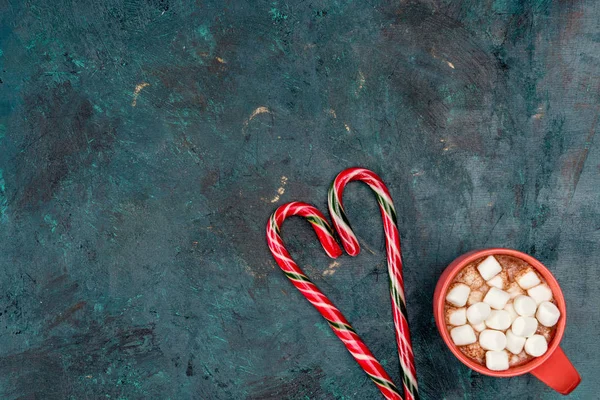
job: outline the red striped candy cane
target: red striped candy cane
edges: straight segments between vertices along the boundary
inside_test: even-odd
[[[409,331],[402,273],[402,265],[399,234],[397,227],[396,212],[389,191],[379,176],[369,170],[361,168],[351,168],[343,171],[337,176],[329,191],[328,200],[330,213],[333,223],[346,251],[353,257],[360,252],[359,244],[351,228],[343,208],[342,197],[346,185],[352,181],[361,181],[369,185],[376,195],[380,208],[385,233],[387,258],[393,318],[395,325],[397,345],[399,354],[405,396],[407,400],[419,399],[414,358]]]
[[[273,256],[277,263],[294,285],[322,315],[327,321],[333,331],[344,344],[350,353],[375,383],[386,399],[397,400],[402,400],[400,393],[386,372],[354,330],[350,324],[338,309],[332,303],[303,272],[293,260],[284,246],[280,233],[280,229],[283,222],[287,217],[298,215],[306,218],[312,225],[324,249],[330,257],[335,258],[341,255],[342,251],[335,240],[330,226],[321,212],[309,204],[298,202],[292,202],[280,206],[271,216],[267,225],[267,242]]]

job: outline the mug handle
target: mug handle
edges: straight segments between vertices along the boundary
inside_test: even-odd
[[[571,393],[579,384],[582,381],[580,375],[566,356],[560,347],[557,347],[553,354],[541,365],[531,371],[534,376],[556,391],[564,395]]]

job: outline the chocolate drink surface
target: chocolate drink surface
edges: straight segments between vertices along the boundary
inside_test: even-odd
[[[480,258],[465,266],[454,278],[445,296],[445,323],[454,343],[466,356],[493,371],[501,371],[524,364],[546,352],[549,344],[554,337],[558,321],[561,316],[552,292],[544,278],[530,264],[516,257],[504,255],[493,255]]]

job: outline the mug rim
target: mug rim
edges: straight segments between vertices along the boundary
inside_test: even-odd
[[[548,360],[559,346],[565,331],[566,323],[566,306],[563,293],[557,280],[548,269],[540,261],[525,253],[510,248],[486,248],[488,249],[475,250],[462,255],[451,262],[445,270],[439,280],[435,292],[437,297],[434,301],[434,314],[438,330],[446,344],[457,358],[468,367],[482,374],[497,377],[512,377],[521,375],[531,372]],[[503,371],[493,371],[469,358],[461,352],[451,339],[450,333],[446,326],[444,311],[445,297],[448,289],[454,278],[465,266],[479,258],[491,255],[507,255],[522,259],[529,264],[541,274],[551,288],[553,295],[561,314],[554,336],[545,354],[530,361],[525,364]]]

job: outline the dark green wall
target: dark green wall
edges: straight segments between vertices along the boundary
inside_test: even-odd
[[[108,0],[104,1],[0,0],[0,397],[8,399],[378,399],[378,392],[320,317],[279,271],[265,246],[264,229],[269,214],[284,201],[305,200],[325,209],[327,188],[339,170],[358,165],[373,169],[388,183],[397,207],[402,238],[408,306],[423,399],[561,398],[530,375],[501,381],[470,372],[446,350],[435,328],[431,308],[434,285],[443,268],[459,254],[475,248],[505,246],[528,252],[549,266],[563,286],[569,312],[563,347],[584,378],[573,399],[598,398],[600,275],[600,152],[596,137],[600,107],[600,4],[595,1],[304,1],[240,1]],[[341,257],[336,265],[323,254],[308,224],[300,220],[288,221],[282,232],[291,251],[315,282],[335,301],[397,381],[399,375],[387,288],[382,228],[374,198],[364,186],[355,183],[346,192],[347,211],[365,248],[359,258]]]

